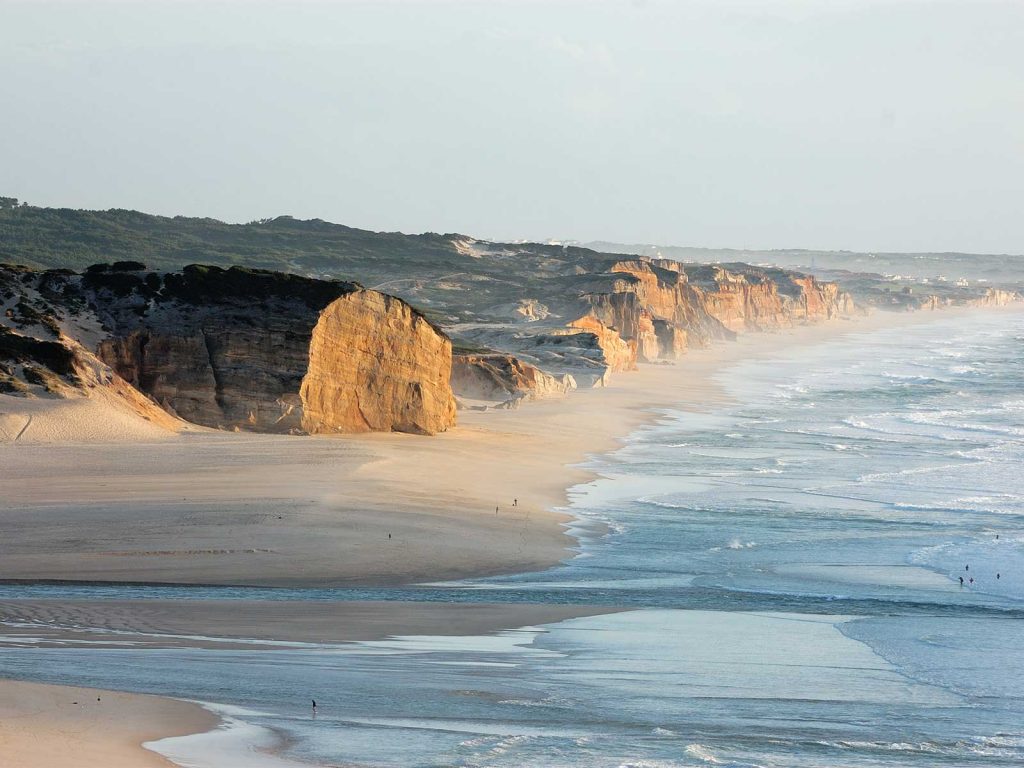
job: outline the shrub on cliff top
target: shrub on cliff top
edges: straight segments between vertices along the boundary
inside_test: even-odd
[[[163,296],[195,303],[204,303],[237,300],[245,301],[278,299],[302,301],[312,308],[321,308],[338,298],[361,288],[358,284],[339,281],[326,281],[303,277],[293,274],[241,267],[222,268],[208,265],[188,265],[180,272],[165,275]]]
[[[88,268],[84,273],[82,282],[85,287],[98,291],[105,289],[117,296],[125,297],[137,292],[147,296],[152,293],[143,277],[133,271],[112,271],[108,265],[92,265],[96,267],[102,267],[106,269],[98,269]]]
[[[61,343],[41,340],[19,334],[5,327],[0,325],[0,358],[11,360],[20,363],[39,364],[60,375],[69,375],[74,373],[75,354]]]

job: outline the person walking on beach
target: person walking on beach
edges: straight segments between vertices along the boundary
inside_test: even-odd
[[[962,587],[964,584],[964,580],[962,576],[959,577],[960,586]]]
[[[314,718],[316,717],[317,711],[317,704],[314,698],[312,701],[312,713]]]

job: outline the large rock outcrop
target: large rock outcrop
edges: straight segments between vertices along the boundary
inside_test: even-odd
[[[458,354],[453,357],[452,378],[452,387],[457,397],[467,399],[493,401],[507,403],[563,396],[577,386],[574,377],[569,374],[552,375],[510,354]]]
[[[60,334],[55,344],[92,346],[97,362],[171,413],[193,423],[225,429],[305,433],[395,431],[434,434],[455,423],[455,404],[450,386],[451,344],[447,337],[402,300],[350,283],[316,280],[266,271],[189,266],[179,273],[148,273],[140,263],[93,267],[84,274],[20,272],[16,288],[57,330],[36,327],[35,333]]]
[[[635,339],[626,340],[615,328],[605,324],[598,318],[592,315],[586,315],[571,322],[567,328],[558,330],[555,335],[574,336],[585,335],[593,338],[583,342],[586,346],[599,348],[605,365],[610,372],[617,372],[635,370],[637,361],[637,347]]]
[[[455,423],[455,402],[450,384],[452,354],[450,341],[421,315],[400,299],[373,291],[359,290],[341,297],[323,309],[312,332],[308,352],[308,366],[299,391],[302,409],[302,429],[308,433],[376,431],[397,431],[428,434],[444,431]]]

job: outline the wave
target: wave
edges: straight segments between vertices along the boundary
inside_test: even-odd
[[[947,500],[927,503],[919,502],[896,502],[891,505],[895,508],[907,510],[995,514],[1004,515],[1017,515],[1024,514],[1023,510],[1014,510],[996,506],[1001,503],[1020,503],[1020,497],[1010,494],[998,494],[987,496],[974,496],[960,497]]]
[[[743,542],[738,538],[734,538],[728,543],[727,547],[732,550],[749,549],[757,546],[757,543],[752,541]]]
[[[881,375],[893,382],[905,382],[923,384],[949,384],[948,380],[921,374],[898,374],[883,371]]]
[[[758,763],[740,762],[722,759],[715,755],[708,746],[697,743],[693,743],[686,746],[684,750],[685,754],[706,764],[724,766],[727,768],[764,768]],[[637,764],[627,764],[631,768]]]
[[[855,482],[863,484],[868,484],[894,480],[899,478],[917,475],[924,475],[947,470],[959,468],[961,464],[943,464],[923,467],[918,467],[891,472],[868,473],[857,477]]]
[[[995,408],[977,409],[947,410],[928,412],[914,411],[893,415],[906,422],[921,425],[943,427],[960,431],[1016,436],[1024,436],[1024,429],[1017,427],[1007,427],[964,420],[973,417],[979,417],[992,416],[1004,418],[1008,409],[1004,405]]]
[[[479,750],[484,750],[469,759],[478,760],[499,757],[512,750],[535,741],[539,737],[532,735],[521,734],[501,737],[489,736],[480,737],[460,742],[459,747],[466,749]]]

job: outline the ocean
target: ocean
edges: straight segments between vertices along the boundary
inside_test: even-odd
[[[384,641],[275,650],[165,650],[85,647],[0,649],[0,674],[13,677],[160,693],[209,702],[228,716],[231,727],[212,736],[166,740],[154,746],[187,766],[256,766],[303,760],[322,765],[551,767],[814,766],[1021,766],[1024,758],[1024,312],[955,313],[899,329],[867,331],[722,369],[718,378],[729,399],[709,412],[666,410],[616,452],[590,461],[599,479],[572,490],[581,551],[570,562],[546,572],[388,590],[220,590],[217,596],[322,599],[389,599],[581,603],[618,606],[618,612],[482,637],[405,637]],[[7,586],[0,597],[83,596],[212,596],[210,590],[182,588]],[[266,758],[239,749],[274,733],[281,737],[280,757]],[[307,710],[310,691],[321,705],[315,721]]]

